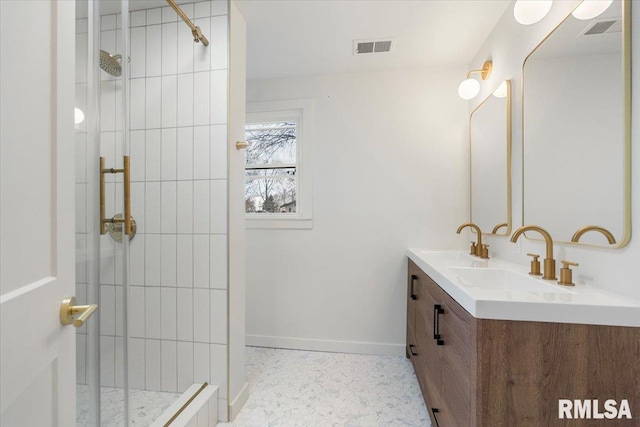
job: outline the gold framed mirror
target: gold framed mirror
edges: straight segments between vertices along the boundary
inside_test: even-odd
[[[470,221],[478,225],[483,233],[506,236],[510,235],[512,226],[511,203],[511,82],[507,79],[470,114],[470,136],[469,140],[470,152]]]
[[[525,60],[523,67],[523,224],[536,224],[548,230],[555,241],[618,248],[627,245],[631,236],[630,78],[630,0],[614,0],[604,12],[590,19],[579,19],[574,16],[579,7],[553,30],[532,52]]]

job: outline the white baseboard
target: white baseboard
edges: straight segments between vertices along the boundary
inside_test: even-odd
[[[253,335],[246,335],[246,345],[251,346],[318,351],[374,355],[395,356],[405,356],[405,344],[374,343],[347,341],[323,340],[303,338],[284,337]]]
[[[229,405],[229,420],[233,421],[240,411],[248,399],[249,397],[249,385],[247,381],[240,391],[232,401]]]

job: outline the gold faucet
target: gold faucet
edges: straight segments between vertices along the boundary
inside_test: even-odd
[[[459,226],[456,232],[458,234],[460,234],[462,230],[466,227],[471,227],[476,231],[477,235],[477,244],[472,243],[472,250],[471,254],[480,257],[484,259],[489,259],[488,250],[484,247],[489,245],[482,245],[482,233],[480,227],[473,223],[466,223]]]
[[[493,229],[491,234],[497,234],[497,232],[500,228],[504,227],[508,227],[508,223],[504,222],[506,223],[501,223],[496,225]]]
[[[539,233],[544,237],[546,244],[546,257],[544,260],[544,273],[542,278],[546,280],[556,280],[555,271],[555,261],[553,258],[553,241],[549,233],[544,229],[538,226],[533,225],[523,226],[515,231],[510,240],[514,244],[522,234],[527,231],[535,231]]]
[[[581,228],[575,233],[571,239],[571,242],[578,242],[582,235],[589,231],[596,231],[602,233],[607,239],[610,244],[615,244],[616,240],[615,239],[611,232],[610,232],[605,228],[593,225],[589,225],[591,226],[586,226]]]

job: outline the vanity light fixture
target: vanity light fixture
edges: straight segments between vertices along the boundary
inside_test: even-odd
[[[498,98],[505,98],[507,95],[507,82],[503,81],[493,93],[493,97],[494,96]]]
[[[513,9],[514,16],[517,22],[523,25],[531,25],[537,23],[545,17],[550,10],[553,2],[553,0],[517,0],[514,6],[514,11]]]
[[[598,16],[608,9],[613,2],[613,0],[583,0],[579,6],[571,14],[576,18],[580,20],[589,20],[594,18]]]
[[[473,99],[479,93],[480,89],[480,84],[478,80],[470,78],[471,74],[477,73],[481,73],[482,80],[486,80],[490,76],[492,69],[492,60],[488,60],[484,62],[482,69],[469,71],[467,75],[467,79],[460,84],[458,88],[458,93],[461,98],[467,100]]]

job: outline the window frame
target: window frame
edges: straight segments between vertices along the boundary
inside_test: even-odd
[[[296,120],[296,213],[245,213],[245,220],[246,228],[267,229],[312,229],[312,166],[311,162],[312,144],[312,119],[313,101],[309,99],[297,100],[254,102],[246,104],[246,124]]]

